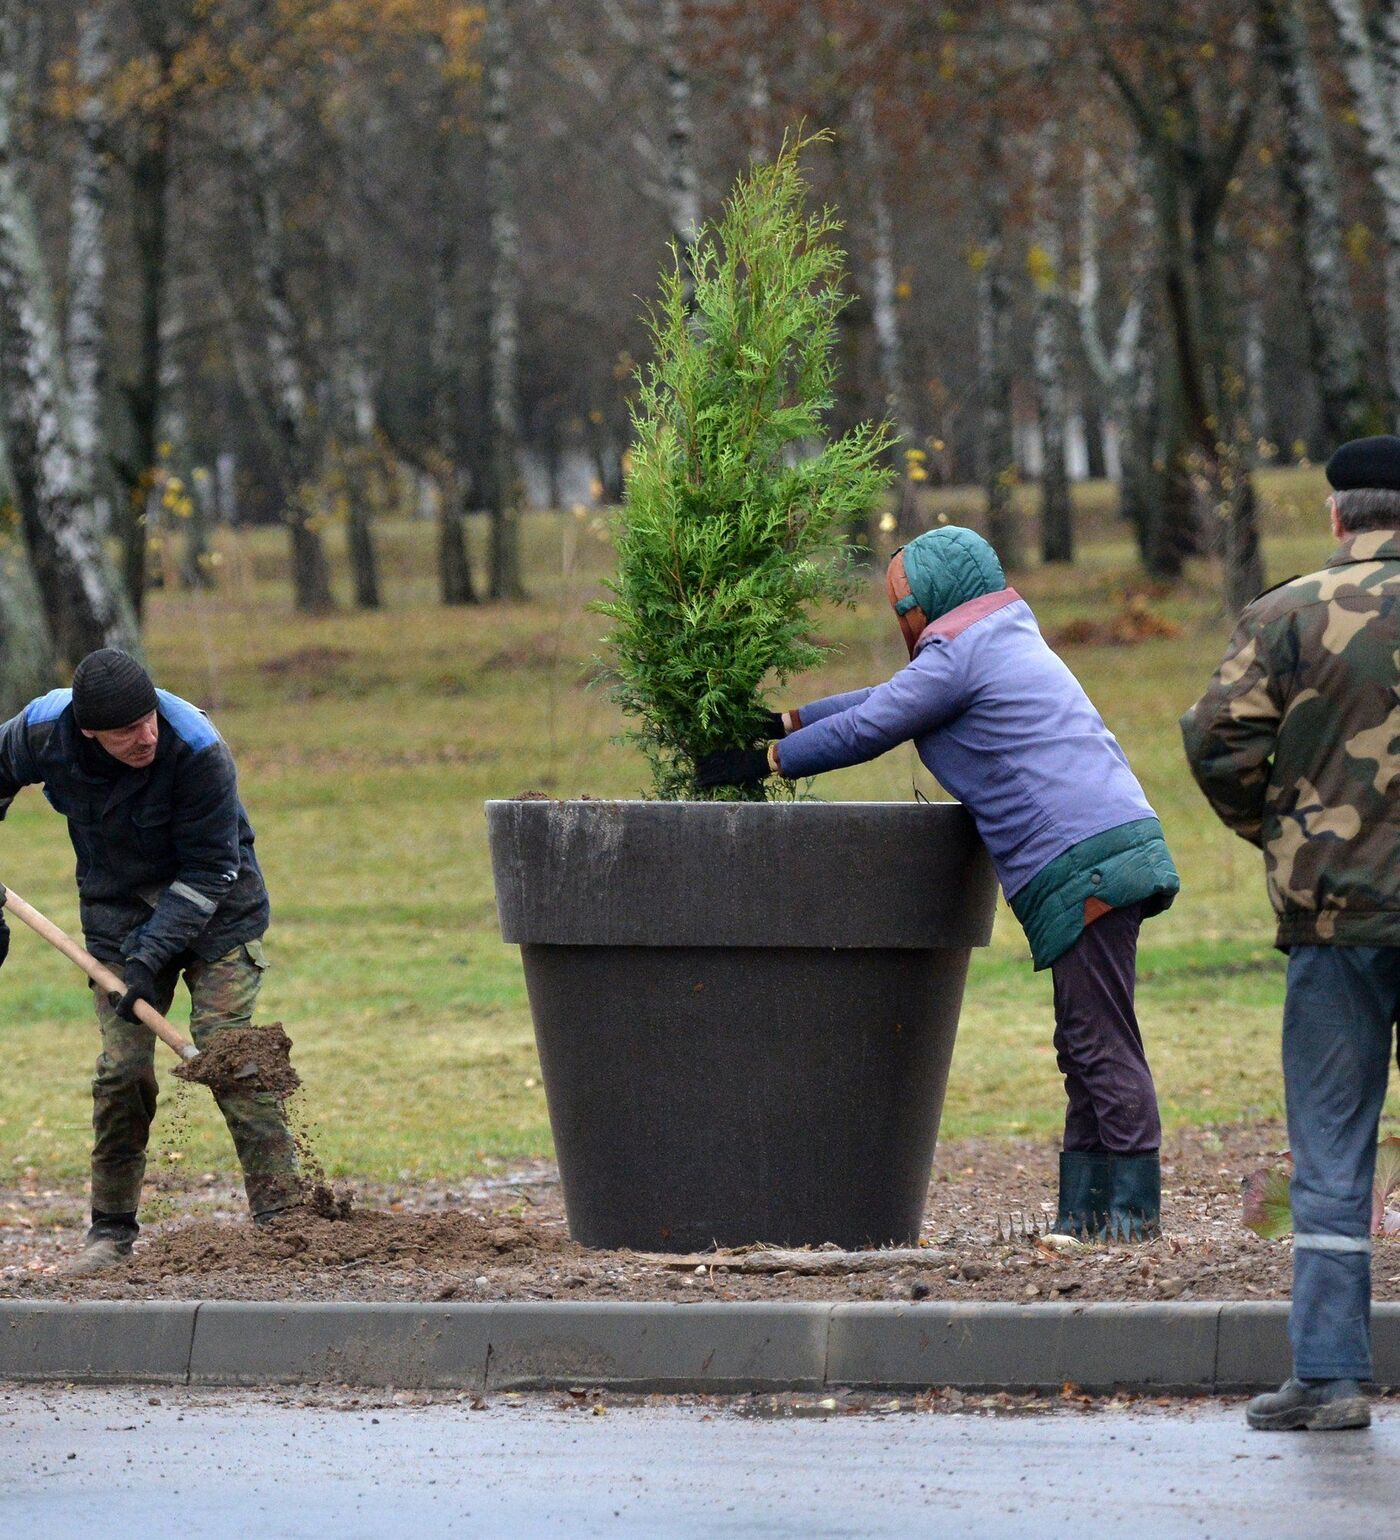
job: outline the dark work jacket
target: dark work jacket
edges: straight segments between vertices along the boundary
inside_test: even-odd
[[[62,688],[37,699],[0,728],[0,819],[23,786],[40,783],[48,802],[66,817],[75,854],[82,924],[89,951],[112,966],[137,958],[157,972],[186,952],[209,962],[264,934],[270,915],[267,891],[254,852],[254,834],[238,796],[235,767],[227,746],[202,711],[166,691],[157,691],[159,737],[154,763],[140,770],[123,766],[83,737],[74,719],[70,690]]]

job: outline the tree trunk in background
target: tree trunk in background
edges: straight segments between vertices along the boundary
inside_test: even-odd
[[[491,457],[491,501],[490,595],[494,600],[524,598],[519,531],[521,497],[519,391],[518,378],[520,263],[520,231],[516,212],[511,117],[515,67],[514,0],[488,0],[484,41],[485,101],[489,233],[492,261],[489,322]]]
[[[660,28],[665,84],[667,136],[666,175],[667,211],[673,237],[688,276],[692,269],[691,252],[701,224],[699,181],[694,159],[690,63],[685,34],[685,20],[682,0],[660,0]]]
[[[1054,184],[1058,143],[1058,127],[1052,119],[1039,128],[1033,152],[1033,251],[1032,274],[1036,292],[1032,353],[1042,445],[1041,510],[1041,553],[1043,562],[1073,562],[1075,551],[1073,508],[1066,465],[1067,416],[1066,359],[1063,277],[1064,254]]]
[[[374,472],[376,421],[374,393],[367,365],[360,346],[364,325],[356,325],[354,339],[347,339],[342,349],[338,387],[343,393],[342,415],[347,453],[341,454],[346,483],[347,542],[356,606],[363,610],[378,610],[382,604],[378,557],[372,524],[371,478]],[[354,314],[353,307],[347,306],[347,313]]]
[[[32,699],[57,684],[58,672],[48,627],[18,523],[6,523],[4,514],[0,514],[0,721],[7,720]],[[13,492],[0,473],[0,507],[12,504]]]
[[[1378,37],[1372,34],[1362,0],[1326,0],[1337,25],[1342,64],[1379,199],[1387,251],[1385,270],[1387,367],[1392,419],[1400,402],[1400,123],[1393,85],[1400,54],[1400,22],[1392,3],[1385,6],[1387,24]]]
[[[876,123],[873,90],[867,86],[856,92],[852,113],[869,214],[870,267],[869,300],[876,347],[883,408],[896,429],[897,441],[894,447],[899,485],[896,516],[899,535],[908,536],[916,523],[913,468],[920,454],[919,436],[907,414],[902,341],[897,289],[898,281],[892,220],[887,200],[882,149]]]
[[[108,645],[138,650],[137,627],[103,543],[90,486],[82,482],[71,430],[71,412],[51,292],[41,257],[34,211],[18,173],[14,115],[17,80],[14,53],[17,0],[0,3],[0,388],[11,471],[24,534],[50,632],[63,659],[74,665],[90,650]]]
[[[300,360],[296,323],[289,297],[281,209],[270,146],[266,103],[260,103],[254,138],[252,208],[254,231],[254,266],[263,319],[263,340],[272,390],[272,411],[280,448],[283,514],[290,535],[295,609],[304,614],[326,614],[335,608],[323,543],[311,520],[314,512],[308,497],[314,454],[308,420],[308,397]]]
[[[478,599],[468,548],[455,409],[459,371],[455,341],[454,279],[457,267],[458,243],[455,236],[455,212],[447,195],[448,134],[440,130],[437,145],[435,216],[438,222],[433,259],[431,312],[428,342],[432,387],[434,474],[438,488],[437,567],[440,601],[447,606],[474,604]]]
[[[105,0],[79,12],[77,48],[77,84],[81,97],[77,113],[78,139],[71,182],[67,308],[65,342],[73,412],[73,437],[81,478],[95,490],[101,524],[110,524],[102,416],[105,381],[106,321],[106,257],[104,229],[110,182],[106,136],[106,111],[102,95],[111,64],[108,9]]]
[[[125,498],[117,521],[122,547],[123,574],[128,596],[139,617],[143,612],[146,583],[148,530],[146,518],[149,494],[158,470],[164,370],[163,346],[167,331],[163,320],[168,273],[169,197],[172,143],[171,121],[163,112],[148,125],[132,171],[131,207],[137,259],[138,297],[136,374],[126,391],[132,430],[132,452],[122,469]],[[171,65],[167,56],[159,67],[167,75]]]
[[[1319,76],[1300,0],[1257,0],[1261,36],[1275,73],[1283,109],[1282,180],[1293,209],[1293,226],[1308,326],[1309,354],[1319,385],[1326,438],[1333,444],[1372,432],[1373,416],[1366,389],[1365,349],[1348,274],[1340,193]]]
[[[979,423],[979,477],[987,495],[987,535],[1008,572],[1024,566],[1023,534],[1020,515],[1015,505],[1016,470],[1012,407],[1012,365],[1010,351],[1011,284],[1004,238],[1008,193],[998,142],[990,135],[983,142],[984,175],[982,196],[983,234],[978,254],[977,307]]]
[[[1176,577],[1180,570],[1179,557],[1169,571],[1160,570],[1156,527],[1169,500],[1164,497],[1165,483],[1154,471],[1162,415],[1163,375],[1155,326],[1158,240],[1150,200],[1135,190],[1137,237],[1133,245],[1126,302],[1110,348],[1104,338],[1098,311],[1101,290],[1098,199],[1102,166],[1095,151],[1086,154],[1081,209],[1079,309],[1079,331],[1086,360],[1104,390],[1116,429],[1119,460],[1119,515],[1134,528],[1141,557],[1154,577]]]
[[[1239,300],[1243,321],[1244,416],[1256,455],[1263,457],[1271,439],[1268,403],[1268,345],[1265,306],[1269,274],[1268,256],[1261,246],[1253,243],[1245,252],[1245,291]]]

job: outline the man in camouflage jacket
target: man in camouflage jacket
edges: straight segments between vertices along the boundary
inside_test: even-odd
[[[1283,1030],[1283,1059],[1293,1173],[1294,1283],[1290,1329],[1295,1373],[1279,1392],[1252,1401],[1248,1417],[1256,1428],[1362,1426],[1370,1417],[1359,1383],[1370,1378],[1370,1219],[1377,1135],[1400,1003],[1400,437],[1349,442],[1329,462],[1331,528],[1341,543],[1323,569],[1270,589],[1246,608],[1211,686],[1181,721],[1189,763],[1213,808],[1226,825],[1263,851],[1269,895],[1278,918],[1277,945],[1289,955]]]
[[[157,1091],[153,1033],[134,1014],[138,1000],[168,1011],[181,973],[191,993],[191,1034],[202,1049],[220,1032],[249,1026],[265,963],[261,939],[269,920],[269,902],[230,752],[205,715],[187,702],[155,687],[140,662],[115,649],[101,649],[80,662],[71,688],[52,691],[0,726],[0,819],[25,785],[40,784],[49,803],[66,817],[74,851],[83,930],[89,950],[123,976],[125,995],[94,994],[102,1046],[93,1083],[92,1222],[83,1251],[68,1271],[83,1274],[120,1264],[131,1253]],[[271,1093],[249,1091],[216,1095],[240,1158],[250,1210],[261,1221],[300,1202],[295,1146],[281,1105]],[[9,939],[0,913],[0,964]]]

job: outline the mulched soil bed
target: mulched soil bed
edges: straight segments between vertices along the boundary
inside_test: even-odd
[[[981,1137],[941,1144],[924,1224],[929,1261],[840,1276],[741,1275],[722,1267],[677,1271],[627,1253],[590,1252],[569,1241],[553,1167],[538,1161],[465,1183],[358,1189],[354,1209],[343,1219],[307,1211],[263,1230],[246,1223],[235,1188],[209,1175],[200,1183],[161,1174],[150,1207],[165,1216],[147,1224],[130,1265],[112,1274],[74,1282],[59,1276],[59,1266],[82,1240],[83,1195],[40,1188],[32,1181],[0,1191],[0,1297],[465,1300],[548,1299],[910,1299],[1042,1301],[1287,1298],[1291,1246],[1259,1239],[1241,1225],[1241,1179],[1276,1156],[1286,1142],[1280,1125],[1269,1123],[1181,1131],[1169,1137],[1163,1152],[1165,1235],[1146,1246],[1096,1245],[1069,1257],[1048,1253],[1029,1232],[1053,1210],[1056,1157],[1053,1144]],[[1375,1298],[1400,1300],[1400,1240],[1377,1240],[1373,1273]]]

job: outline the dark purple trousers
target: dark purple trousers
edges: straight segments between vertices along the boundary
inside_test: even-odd
[[[1160,1143],[1160,1122],[1156,1094],[1135,1012],[1136,947],[1143,913],[1139,904],[1107,912],[1085,928],[1077,943],[1052,964],[1056,1026],[1053,1040],[1068,1097],[1063,1148],[1068,1151],[1137,1155],[1156,1151]]]

